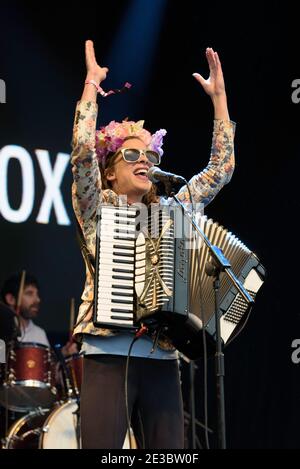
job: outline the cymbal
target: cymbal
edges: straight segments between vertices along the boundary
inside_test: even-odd
[[[15,318],[15,313],[5,304],[1,302],[0,303],[0,339],[4,340],[6,342],[11,340],[16,337],[17,333],[17,328]]]

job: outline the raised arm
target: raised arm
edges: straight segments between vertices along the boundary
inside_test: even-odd
[[[210,74],[208,79],[204,79],[199,73],[194,73],[193,75],[197,81],[201,84],[204,90],[211,98],[214,108],[214,125],[210,159],[206,168],[200,173],[194,176],[190,181],[191,190],[194,202],[202,202],[205,206],[214,198],[224,185],[230,181],[234,168],[235,163],[234,154],[234,141],[235,123],[230,120],[227,104],[227,100],[224,79],[220,60],[218,54],[211,48],[207,48],[206,53]],[[179,192],[178,197],[184,202],[189,202],[189,195],[185,185]]]
[[[96,60],[95,55],[93,42],[91,40],[87,40],[85,44],[85,54],[87,73],[85,83],[85,85],[82,96],[81,101],[87,101],[96,102],[97,96],[97,90],[95,85],[86,82],[89,81],[93,81],[99,86],[101,82],[105,79],[108,72],[108,68],[99,66]]]
[[[224,120],[230,120],[229,115],[227,104],[227,100],[224,80],[221,63],[217,52],[216,52],[211,48],[206,48],[206,55],[209,67],[210,74],[208,79],[205,80],[199,73],[194,73],[193,75],[197,81],[201,84],[204,90],[210,97],[212,101],[214,108],[214,118]]]
[[[95,151],[95,135],[98,107],[96,103],[97,95],[96,85],[86,82],[92,80],[98,85],[105,79],[108,71],[107,67],[100,67],[97,63],[95,57],[93,42],[89,40],[85,45],[85,53],[87,72],[82,98],[77,104],[74,123],[72,145],[73,150],[71,157],[72,169],[74,180],[72,188],[72,195],[74,211],[78,220],[81,225],[93,216],[99,203],[101,187],[101,178]]]

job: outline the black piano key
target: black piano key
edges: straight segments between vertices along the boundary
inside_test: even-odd
[[[134,251],[135,247],[134,249],[134,246],[130,246],[118,244],[119,245],[113,245],[113,249],[120,249]]]
[[[132,241],[134,244],[134,238],[125,237],[123,236],[119,236],[115,234],[113,237],[114,240],[127,241]]]
[[[126,276],[112,276],[112,279],[117,280],[131,280],[131,281],[133,280],[133,276],[130,277]],[[125,289],[125,286],[121,284],[122,285],[114,285],[115,288],[120,287],[124,287]],[[126,288],[134,288],[129,286],[127,287],[126,285]]]
[[[134,213],[127,212],[126,215],[124,213],[120,213],[116,212],[115,215],[118,219],[118,217],[135,218],[136,216],[136,214]]]
[[[114,256],[118,256],[129,257],[134,257],[134,254],[130,253],[131,252],[125,253],[119,252],[115,251],[117,252],[113,252]]]
[[[111,292],[112,297],[113,296],[124,297],[128,297],[132,298],[133,297],[133,293],[128,293],[117,291],[119,292]],[[120,288],[122,288],[121,285]]]
[[[111,303],[127,304],[133,304],[133,301],[131,300],[127,300],[115,299],[111,299]]]
[[[126,229],[127,228],[117,228],[113,230],[114,235],[117,234],[117,235],[120,234],[124,234],[122,235],[126,234],[131,235],[135,233],[135,231]]]
[[[132,270],[124,269],[112,269],[112,271],[117,273],[118,274],[129,274],[128,278],[127,276],[126,279],[127,280],[132,280],[133,278],[133,274]],[[118,279],[121,277],[118,275],[116,276],[112,275],[112,278],[116,278]],[[124,278],[125,280],[125,277]]]
[[[133,311],[131,310],[124,310],[117,308],[111,308],[111,312],[114,313],[121,313],[125,314],[124,313],[133,315]],[[120,318],[121,320],[121,317]]]
[[[119,285],[112,285],[112,288],[118,289],[131,290],[133,291],[133,286],[129,286],[123,285],[117,284]]]
[[[124,224],[131,225],[129,226],[135,225],[135,221],[129,221],[125,219],[121,219],[123,220],[114,220],[114,223],[115,225],[120,224]]]
[[[130,264],[134,264],[134,261],[130,260],[122,259],[113,259],[112,262],[115,263]]]
[[[131,318],[127,318],[125,317],[112,315],[111,318],[113,320],[120,320],[125,321],[132,322],[133,319]]]
[[[133,275],[132,270],[124,269],[120,267],[115,267],[111,270],[114,272],[116,272],[122,274],[129,274]]]

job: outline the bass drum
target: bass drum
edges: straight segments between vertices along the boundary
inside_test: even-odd
[[[80,449],[81,447],[79,421],[79,416],[78,414],[79,410],[77,401],[72,399],[62,404],[49,415],[44,424],[43,431],[40,437],[39,446],[40,449]]]
[[[81,449],[80,429],[78,425],[78,405],[76,399],[72,399],[62,404],[50,414],[45,422],[42,433],[40,437],[39,449]],[[129,449],[130,445],[128,433],[127,434],[123,445],[123,449]],[[136,449],[137,447],[133,433],[131,430],[131,441],[132,449]]]
[[[4,441],[3,449],[38,449],[40,437],[43,432],[43,428],[45,420],[50,413],[50,411],[37,410],[39,411],[32,412],[22,417],[15,422],[10,428]]]
[[[15,422],[9,430],[3,448],[6,449],[77,449],[81,447],[76,436],[76,431],[80,429],[77,426],[77,413],[78,407],[76,399],[64,403],[51,412],[40,410],[27,414]]]
[[[81,442],[79,434],[78,419],[78,407],[77,400],[73,399],[66,402],[60,405],[50,412],[41,410],[29,413],[14,423],[10,429],[5,440],[4,449],[81,449]],[[127,449],[130,447],[128,434],[124,442],[123,448]],[[133,433],[131,433],[132,449],[137,448]]]

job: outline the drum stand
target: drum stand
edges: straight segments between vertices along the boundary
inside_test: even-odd
[[[80,422],[80,397],[79,393],[74,384],[71,378],[68,370],[66,364],[65,359],[61,351],[61,345],[55,345],[55,349],[57,353],[59,361],[61,365],[66,385],[68,400],[75,398],[77,405],[77,409],[73,413],[76,417],[75,431],[78,449],[81,449],[81,445]]]
[[[14,345],[16,341],[16,339],[14,338],[8,342],[6,350],[6,355],[5,360],[3,381],[4,393],[4,405],[3,403],[5,415],[4,424],[5,438],[5,440],[8,433],[9,415],[8,391],[9,380],[8,371],[9,373],[8,367],[9,357],[11,352],[14,348]],[[5,382],[8,381],[7,383]]]
[[[77,415],[76,416],[76,427],[75,431],[76,435],[77,445],[78,449],[81,449],[81,441],[80,422],[80,399],[78,395],[76,399],[77,403],[77,408],[75,412],[73,414]]]

